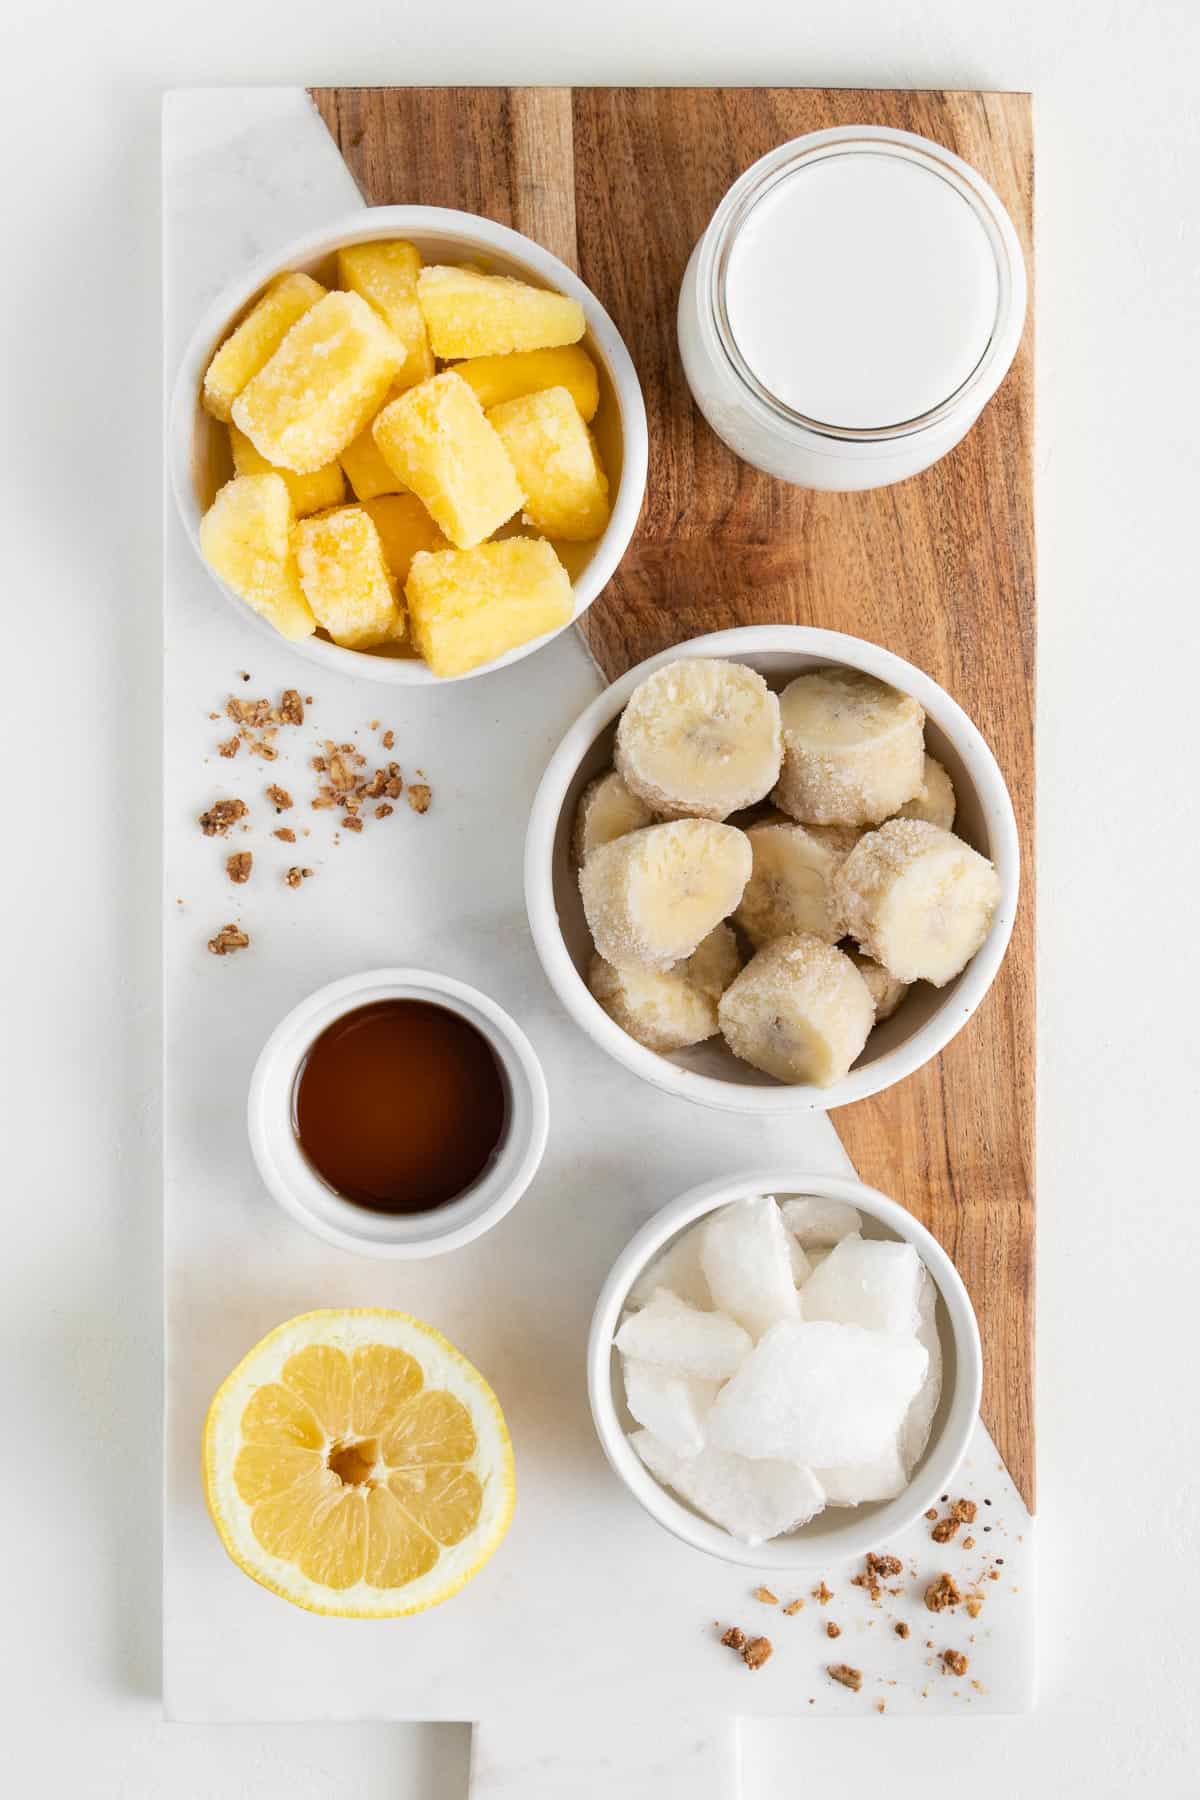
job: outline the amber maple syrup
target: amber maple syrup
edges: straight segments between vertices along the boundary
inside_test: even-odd
[[[499,1149],[507,1120],[507,1091],[503,1072],[487,1039],[464,1016],[424,1000],[392,999],[367,1004],[334,1021],[314,1041],[299,1071],[294,1092],[294,1127],[300,1147],[317,1174],[339,1195],[373,1211],[416,1214],[440,1207],[464,1192],[485,1172]]]

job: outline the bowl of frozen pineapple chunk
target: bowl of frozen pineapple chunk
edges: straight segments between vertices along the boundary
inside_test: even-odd
[[[602,305],[570,269],[527,237],[488,220],[444,208],[393,207],[362,210],[260,262],[215,302],[194,333],[175,384],[170,423],[171,478],[184,523],[208,569],[244,616],[290,640],[307,659],[370,679],[409,686],[466,678],[519,661],[579,617],[608,581],[633,533],[646,485],[647,440],[644,404],[630,355]]]
[[[642,663],[606,690],[571,727],[548,766],[534,802],[526,840],[525,887],[532,934],[547,975],[571,1016],[609,1055],[663,1090],[724,1110],[769,1114],[834,1108],[890,1087],[936,1055],[971,1018],[1000,966],[1012,929],[1019,887],[1018,841],[1011,800],[991,750],[961,708],[919,668],[868,642],[808,627],[763,626],[703,636]]]
[[[904,1207],[855,1180],[773,1167],[713,1180],[672,1200],[640,1229],[615,1262],[596,1303],[588,1344],[589,1398],[596,1428],[610,1465],[644,1508],[679,1539],[730,1562],[783,1572],[819,1558],[860,1555],[908,1526],[945,1490],[969,1445],[981,1400],[982,1358],[977,1324],[964,1284],[942,1247]]]

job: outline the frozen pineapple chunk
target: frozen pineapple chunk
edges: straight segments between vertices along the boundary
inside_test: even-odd
[[[566,387],[555,387],[495,406],[487,415],[505,445],[526,495],[525,516],[528,523],[548,537],[569,541],[586,541],[599,536],[609,522],[608,482],[591,435]]]
[[[406,350],[406,361],[399,378],[403,386],[411,386],[431,377],[436,368],[417,294],[417,280],[421,265],[420,254],[412,244],[397,240],[350,245],[337,252],[338,284],[357,293],[374,307]]]
[[[402,586],[406,583],[413,558],[419,551],[446,550],[451,546],[422,503],[413,493],[383,495],[366,501],[363,507],[374,523],[380,539],[386,564],[394,580]]]
[[[517,512],[525,499],[507,452],[470,387],[453,373],[444,372],[401,395],[382,410],[374,425],[375,442],[402,482],[417,495],[454,546],[465,549],[482,542]]]
[[[312,635],[316,622],[301,587],[290,539],[294,518],[288,489],[280,474],[239,475],[222,486],[200,524],[199,541],[204,558],[221,579],[286,638],[297,639]]]
[[[310,474],[299,475],[287,470],[275,470],[259,453],[250,440],[231,423],[229,427],[230,443],[235,471],[239,475],[279,473],[287,486],[295,516],[300,517],[340,504],[345,496],[345,483],[341,469],[337,463],[332,463]]]
[[[379,450],[374,438],[372,420],[341,453],[340,462],[356,497],[362,501],[382,495],[403,492],[405,486]]]
[[[230,421],[234,401],[276,350],[293,324],[323,296],[326,290],[308,275],[296,272],[277,277],[249,313],[215,353],[203,381],[203,405],[210,414],[223,421]]]
[[[585,321],[582,307],[572,299],[513,279],[449,265],[423,268],[418,278],[418,296],[435,355],[442,358],[466,358],[574,344],[584,335]]]
[[[435,675],[446,677],[463,674],[569,621],[574,610],[570,579],[551,546],[543,540],[515,537],[469,549],[415,555],[405,589],[415,644]]]
[[[350,505],[298,522],[293,537],[301,585],[317,621],[339,646],[361,650],[404,639],[405,619],[375,525],[362,506]]]
[[[589,354],[576,343],[555,348],[517,352],[507,355],[481,356],[455,364],[453,372],[469,383],[486,411],[498,404],[558,386],[568,389],[583,419],[590,424],[599,406],[599,386],[597,369]]]
[[[290,330],[282,343],[234,403],[233,420],[273,466],[308,474],[337,459],[382,404],[404,362],[404,350],[378,316],[357,294],[332,291],[310,308]]]

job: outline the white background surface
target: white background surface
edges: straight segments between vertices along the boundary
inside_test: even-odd
[[[1038,101],[1041,624],[1041,1486],[1042,1706],[1030,1719],[824,1721],[744,1733],[749,1798],[837,1782],[843,1795],[960,1790],[975,1795],[1194,1795],[1198,1732],[1194,1615],[1200,1596],[1200,1417],[1193,1380],[1197,1238],[1192,1130],[1197,1097],[1194,795],[1197,456],[1200,109],[1193,91],[1200,14],[1192,3],[1029,4],[832,5],[823,19],[785,4],[620,0],[566,17],[544,5],[407,7],[345,0],[318,13],[240,0],[89,8],[20,1],[6,22],[7,277],[0,292],[5,374],[0,475],[9,648],[3,730],[10,787],[2,1050],[8,1236],[0,1264],[0,1339],[7,1432],[2,1494],[6,1638],[0,1778],[51,1793],[270,1800],[332,1794],[461,1800],[466,1734],[390,1727],[192,1729],[158,1722],[159,1322],[157,1115],[158,820],[158,103],[165,84],[221,80],[825,82],[1033,87]]]

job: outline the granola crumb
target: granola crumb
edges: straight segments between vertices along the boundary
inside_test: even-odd
[[[208,837],[215,836],[225,836],[233,824],[247,814],[248,810],[246,803],[239,798],[216,800],[206,811],[199,816],[199,821],[203,834]]]
[[[408,805],[418,814],[423,814],[428,810],[432,800],[432,791],[427,783],[410,783],[407,792]]]
[[[930,1584],[925,1591],[924,1602],[928,1610],[935,1613],[957,1606],[962,1601],[962,1596],[951,1575],[943,1571],[934,1583]]]
[[[293,801],[289,791],[277,784],[271,784],[266,788],[267,796],[279,812],[292,808]]]
[[[888,1577],[894,1577],[902,1574],[902,1564],[899,1558],[893,1555],[885,1553],[867,1553],[866,1562],[868,1570],[877,1576]]]
[[[875,1709],[877,1713],[882,1714],[886,1712],[886,1701],[881,1698],[876,1700],[875,1705]]]
[[[946,1671],[957,1676],[961,1676],[965,1674],[969,1666],[969,1660],[965,1654],[953,1649],[946,1649],[941,1654],[941,1660]]]
[[[972,1501],[965,1498],[959,1498],[952,1503],[951,1514],[959,1523],[973,1524],[977,1515],[977,1505]]]
[[[236,734],[218,744],[219,755],[223,758],[230,759],[237,755],[241,745],[241,736]]]
[[[207,949],[215,955],[224,956],[248,947],[250,940],[249,935],[234,923],[226,923],[208,942]]]
[[[390,804],[385,802],[380,804],[375,807],[373,816],[377,819],[381,819],[390,816],[394,813],[394,807]]]
[[[973,1619],[977,1618],[982,1610],[984,1602],[983,1594],[970,1594],[965,1601],[967,1613]]]
[[[789,1616],[793,1616],[803,1609],[805,1605],[805,1600],[798,1596],[782,1608],[783,1613]]]
[[[747,1667],[752,1670],[762,1667],[772,1654],[773,1648],[771,1641],[762,1635],[750,1639],[742,1651],[742,1658]]]
[[[863,1679],[862,1671],[844,1663],[840,1663],[827,1666],[827,1674],[834,1681],[856,1692],[861,1690]]]
[[[298,888],[304,879],[311,877],[314,872],[311,868],[305,867],[293,866],[288,868],[284,876],[285,884],[292,888]]]
[[[745,1633],[738,1626],[730,1626],[720,1638],[720,1644],[740,1651],[745,1647],[747,1640]]]
[[[341,821],[341,824],[344,828],[354,832],[362,832],[363,828],[363,821],[353,813],[348,812]]]
[[[934,1521],[938,1516],[936,1507],[931,1507],[925,1511],[924,1516],[927,1520]]]
[[[241,851],[230,854],[226,860],[226,872],[231,882],[241,885],[247,882],[251,875],[253,863],[253,854],[249,851]]]
[[[960,1521],[952,1515],[948,1515],[937,1522],[933,1527],[930,1535],[933,1541],[939,1544],[945,1544],[955,1537],[959,1529]]]
[[[974,1536],[968,1534],[962,1541],[962,1548],[965,1550],[970,1550],[974,1548],[976,1543]]]
[[[826,1636],[831,1639],[835,1639],[841,1635],[841,1627],[832,1621],[828,1621],[825,1627]]]
[[[832,1592],[828,1588],[823,1578],[818,1587],[812,1590],[812,1596],[820,1605],[824,1606],[834,1597]]]
[[[770,1588],[761,1585],[754,1590],[754,1596],[759,1602],[770,1605],[778,1605],[778,1597]]]
[[[304,718],[304,702],[298,690],[289,688],[283,692],[278,712],[280,722],[295,726],[303,725]]]
[[[275,838],[283,842],[291,844],[296,842],[296,834],[294,830],[288,827],[282,827],[274,830],[272,834]]]
[[[902,1620],[896,1622],[894,1626],[895,1634],[902,1639],[907,1639],[910,1635],[910,1627],[907,1622]]]
[[[272,721],[272,709],[269,699],[243,700],[231,695],[226,704],[226,713],[229,718],[239,725],[258,729],[269,725]]]
[[[992,1581],[999,1581],[1000,1577],[998,1571],[994,1569],[988,1572],[988,1579]]]
[[[393,730],[390,728],[384,731],[381,739],[382,747],[389,750],[394,747],[395,739],[395,735]]]

